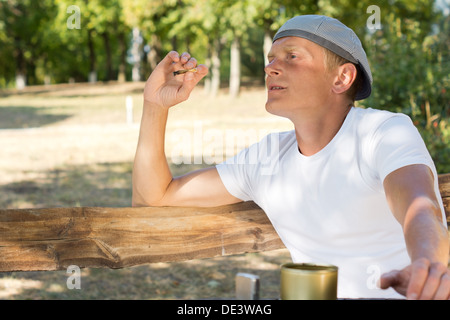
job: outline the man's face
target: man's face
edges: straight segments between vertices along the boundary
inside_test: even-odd
[[[286,37],[278,39],[274,42],[268,56],[269,64],[264,68],[267,75],[266,85],[268,90],[268,98],[266,104],[266,110],[271,113],[289,118],[295,116],[296,112],[301,109],[317,110],[318,107],[325,106],[331,92],[332,74],[326,70],[324,51],[322,47],[308,40],[297,37]]]

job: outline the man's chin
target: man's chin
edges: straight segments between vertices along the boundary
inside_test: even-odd
[[[293,115],[288,112],[290,111],[286,109],[286,105],[284,104],[272,103],[269,101],[267,101],[265,107],[266,111],[273,115],[277,116],[291,120],[291,117]]]
[[[277,104],[273,102],[268,100],[266,103],[265,107],[266,111],[274,115],[281,116],[280,111],[281,109],[275,105]]]

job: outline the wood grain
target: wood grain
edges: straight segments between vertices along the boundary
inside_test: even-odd
[[[182,208],[178,207],[148,208],[98,208],[92,207],[0,210],[0,271],[64,270],[70,265],[76,265],[80,267],[97,267],[120,268],[148,263],[176,261],[278,249],[284,247],[264,212],[252,202],[213,208]]]
[[[121,268],[156,262],[169,262],[279,249],[285,248],[264,212],[253,201],[234,205],[211,208],[160,207],[138,208],[110,208],[88,207],[31,209],[0,209],[0,271],[64,270],[70,265],[82,267],[94,267]],[[439,175],[439,186],[446,212],[448,225],[450,225],[450,174]]]

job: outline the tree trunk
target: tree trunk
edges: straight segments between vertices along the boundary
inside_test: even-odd
[[[113,80],[113,76],[112,59],[111,49],[109,35],[107,32],[103,32],[105,33],[102,33],[102,36],[104,43],[106,58],[106,80],[109,81]]]
[[[96,61],[94,44],[92,34],[93,30],[89,28],[88,33],[88,43],[89,53],[90,69],[89,76],[88,78],[90,83],[95,83],[97,80]]]
[[[140,71],[141,65],[141,58],[140,51],[141,39],[140,32],[138,28],[134,28],[132,32],[133,33],[132,52],[133,60],[132,77],[132,81],[140,81],[141,79]]]
[[[26,62],[26,83],[29,85],[34,85],[38,84],[38,80],[36,74],[36,66],[35,61],[36,61],[33,57],[32,59],[28,59],[24,62]]]
[[[16,87],[18,90],[23,90],[26,86],[26,75],[23,73],[19,71],[16,71],[16,75],[15,79]]]
[[[125,82],[126,80],[126,58],[127,50],[125,37],[125,33],[122,31],[121,33],[120,31],[118,38],[119,42],[120,58],[118,74],[118,82]]]
[[[209,94],[211,90],[211,72],[208,72],[204,79],[204,92],[205,94]],[[205,64],[209,71],[210,69],[211,71],[211,57],[209,53],[205,61]],[[209,52],[211,52],[210,49]]]
[[[147,61],[149,62],[151,70],[150,71],[154,70],[161,59],[160,52],[161,52],[161,48],[162,46],[161,41],[157,35],[153,34],[152,33],[150,40],[150,50],[147,56]]]
[[[240,78],[241,74],[240,63],[240,40],[237,36],[233,41],[231,45],[230,60],[230,74],[229,93],[232,98],[236,98],[239,94],[240,86]]]
[[[213,43],[212,49],[211,52],[211,60],[212,66],[211,75],[212,73],[211,80],[211,88],[210,93],[213,97],[217,96],[218,92],[220,88],[220,53],[221,47],[220,40],[216,37]]]
[[[16,88],[19,90],[23,90],[26,86],[26,65],[25,56],[23,51],[20,45],[20,39],[16,37],[15,39],[16,47],[14,51],[14,58],[16,65],[16,74],[15,78],[16,82]]]
[[[264,57],[264,65],[265,67],[268,63],[268,54],[271,48],[272,44],[272,37],[269,30],[265,30],[264,37],[263,51]]]
[[[184,40],[185,40],[185,44],[186,50],[187,52],[191,53],[191,37],[188,35],[187,35]]]

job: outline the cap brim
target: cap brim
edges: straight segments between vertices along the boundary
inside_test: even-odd
[[[273,39],[273,43],[280,38],[285,37],[292,37],[290,36],[296,37],[303,38],[313,42],[329,50],[351,62],[358,63],[358,61],[349,53],[347,51],[336,44],[322,37],[304,30],[294,29],[288,29],[277,33]]]

